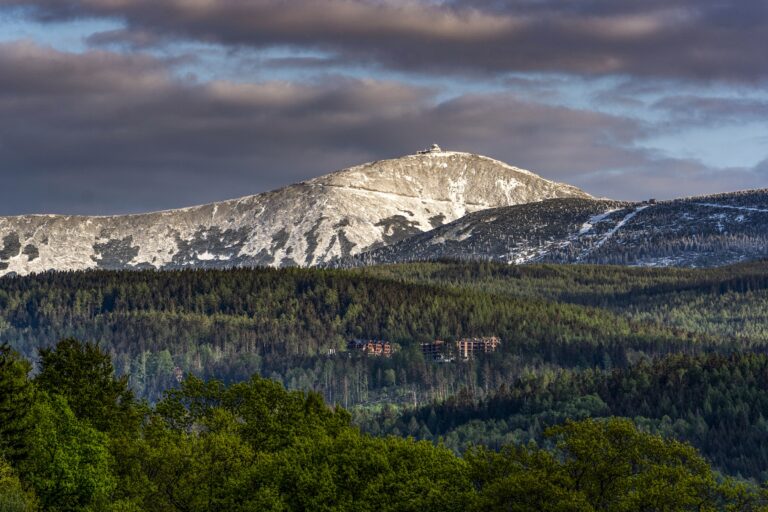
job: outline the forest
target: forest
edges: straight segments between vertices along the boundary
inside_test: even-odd
[[[358,420],[366,431],[377,434],[402,435],[439,442],[459,454],[479,444],[496,449],[508,444],[525,445],[530,442],[542,443],[546,429],[567,421],[594,418],[627,417],[646,431],[688,442],[700,449],[714,465],[729,474],[758,481],[768,481],[768,448],[765,441],[768,435],[768,356],[761,354],[692,356],[674,355],[650,363],[645,361],[627,368],[609,371],[547,371],[517,379],[477,401],[464,392],[443,401],[396,414],[388,408],[375,414],[360,412]]]
[[[580,266],[512,267],[488,264],[437,263],[378,267],[356,271],[289,269],[260,269],[51,273],[0,280],[0,338],[32,361],[38,349],[68,337],[92,341],[112,355],[118,374],[129,376],[132,390],[153,402],[175,383],[178,372],[235,383],[256,374],[282,382],[287,388],[319,391],[327,401],[349,407],[380,402],[428,403],[451,396],[465,388],[478,398],[521,374],[547,368],[610,368],[669,353],[700,353],[709,351],[762,350],[768,335],[763,331],[767,283],[762,264],[711,271],[651,270]],[[497,353],[462,364],[436,366],[422,357],[418,344],[438,339],[451,340],[466,336],[499,336],[503,346]],[[389,340],[399,348],[392,359],[364,358],[345,353],[346,343],[356,338]]]
[[[478,445],[460,457],[441,445],[393,436],[373,437],[352,426],[350,414],[339,406],[329,407],[318,393],[285,390],[280,384],[257,376],[232,385],[190,377],[152,406],[136,400],[125,378],[116,376],[109,356],[94,345],[69,339],[40,351],[39,372],[30,380],[30,363],[4,344],[0,350],[0,511],[306,511],[607,511],[651,510],[662,511],[766,511],[766,490],[750,483],[720,476],[691,445],[643,431],[626,419],[568,421],[544,431],[545,444],[506,445],[495,451]]]
[[[616,418],[628,418],[639,434],[688,444],[720,475],[730,475],[745,485],[756,485],[768,479],[768,453],[762,441],[768,433],[768,261],[711,269],[662,269],[580,265],[511,265],[445,261],[338,270],[326,269],[258,269],[49,273],[0,279],[0,342],[30,364],[29,373],[35,382],[43,373],[44,355],[64,339],[80,339],[107,356],[116,379],[123,383],[147,421],[174,394],[196,383],[228,389],[262,378],[345,411],[365,439],[414,438],[467,462],[481,445],[499,454],[531,447],[554,454],[560,438],[549,433],[572,422],[604,425]],[[495,352],[439,363],[423,355],[420,343],[496,335],[502,342]],[[391,357],[377,357],[346,349],[354,339],[388,340],[394,349]]]

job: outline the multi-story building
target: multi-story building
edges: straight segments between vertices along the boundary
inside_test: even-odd
[[[393,352],[391,343],[389,341],[377,340],[352,340],[347,345],[347,349],[350,351],[359,351],[366,355],[377,356],[390,357]]]
[[[464,338],[456,341],[450,344],[442,340],[437,340],[427,343],[421,343],[421,350],[425,359],[440,362],[452,362],[455,356],[465,360],[473,358],[476,354],[487,353],[493,353],[501,343],[498,337],[493,337],[486,337]]]
[[[445,341],[441,340],[437,340],[427,343],[421,343],[421,350],[425,358],[429,360],[439,360],[444,358],[446,354],[447,345]]]
[[[464,359],[469,359],[480,353],[494,353],[501,343],[499,337],[464,338],[455,342],[456,352],[458,356]]]

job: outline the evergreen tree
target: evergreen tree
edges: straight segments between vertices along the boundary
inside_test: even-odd
[[[28,376],[32,366],[25,360],[21,359],[17,353],[11,349],[8,344],[1,344],[0,349],[0,457],[14,464],[24,459],[29,449],[29,433],[32,427],[29,413],[34,399],[34,390]]]
[[[89,421],[94,427],[103,432],[131,432],[136,430],[139,420],[132,391],[128,388],[128,376],[116,377],[110,356],[102,351],[94,344],[80,342],[71,338],[60,341],[53,349],[41,349],[40,354],[40,372],[34,380],[40,389],[54,395],[62,395],[78,418]]]

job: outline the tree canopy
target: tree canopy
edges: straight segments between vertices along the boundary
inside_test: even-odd
[[[6,510],[199,512],[206,511],[472,511],[666,511],[765,510],[766,498],[758,487],[720,477],[693,446],[641,430],[627,419],[615,418],[569,421],[546,431],[546,443],[504,446],[498,451],[477,446],[461,458],[443,446],[394,436],[376,437],[360,432],[344,409],[327,405],[318,393],[285,390],[280,384],[255,376],[244,382],[228,385],[214,380],[206,381],[190,376],[153,407],[145,407],[127,394],[106,393],[88,397],[66,386],[86,375],[96,376],[120,390],[122,381],[114,376],[108,358],[94,346],[67,339],[45,355],[46,365],[56,361],[57,370],[26,384],[37,387],[31,412],[32,427],[27,433],[28,456],[14,464],[0,460],[0,503]],[[75,360],[86,367],[57,362]],[[93,414],[117,409],[121,414]]]

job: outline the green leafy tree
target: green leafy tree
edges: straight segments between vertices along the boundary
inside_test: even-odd
[[[714,497],[717,493],[717,482],[711,468],[692,446],[639,431],[630,420],[614,418],[605,421],[591,420],[572,422],[548,430],[547,435],[557,439],[557,447],[565,472],[573,482],[573,486],[584,494],[596,510],[615,511],[659,510],[668,511],[692,511],[719,510],[719,503]]]
[[[147,445],[142,467],[152,476],[141,508],[147,510],[171,510],[208,512],[250,510],[242,507],[254,498],[255,490],[248,486],[250,472],[256,462],[254,452],[240,436],[241,423],[224,409],[215,408],[190,431],[175,428],[155,416],[146,427],[144,435]],[[270,510],[261,504],[255,510]]]
[[[573,481],[553,454],[533,445],[527,446],[506,446],[499,452],[482,447],[478,447],[466,453],[466,458],[471,468],[470,476],[477,491],[475,509],[479,511],[497,512],[531,512],[545,510],[556,512],[589,512],[595,510],[581,490],[576,488]]]
[[[30,456],[21,466],[20,472],[25,481],[32,486],[44,510],[51,511],[79,511],[102,510],[109,505],[111,496],[116,486],[116,481],[111,471],[112,463],[106,435],[93,428],[88,422],[78,419],[61,396],[54,395],[48,396],[43,395],[33,408],[32,415],[35,425],[32,437]]]
[[[179,389],[171,390],[157,407],[157,411],[168,422],[178,428],[189,430],[197,423],[211,415],[218,408],[226,410],[242,421],[240,435],[257,451],[275,451],[290,444],[293,438],[305,436],[310,437],[323,433],[333,433],[350,426],[351,417],[347,411],[339,408],[333,409],[328,407],[319,394],[296,391],[286,391],[282,385],[276,382],[256,376],[245,382],[237,383],[228,387],[216,380],[206,382],[190,375]]]
[[[524,512],[540,510],[626,512],[639,511],[694,512],[727,510],[737,502],[757,504],[760,500],[754,490],[742,489],[719,483],[712,469],[692,446],[639,431],[631,421],[619,417],[601,421],[590,419],[566,424],[547,430],[547,436],[555,440],[554,450],[550,452],[535,447],[508,447],[497,453],[482,448],[470,452],[467,457],[472,469],[472,477],[478,492],[479,510]],[[745,511],[757,508],[741,508]]]
[[[0,511],[5,512],[31,512],[37,509],[37,505],[32,494],[24,490],[18,477],[9,463],[0,457]]]

